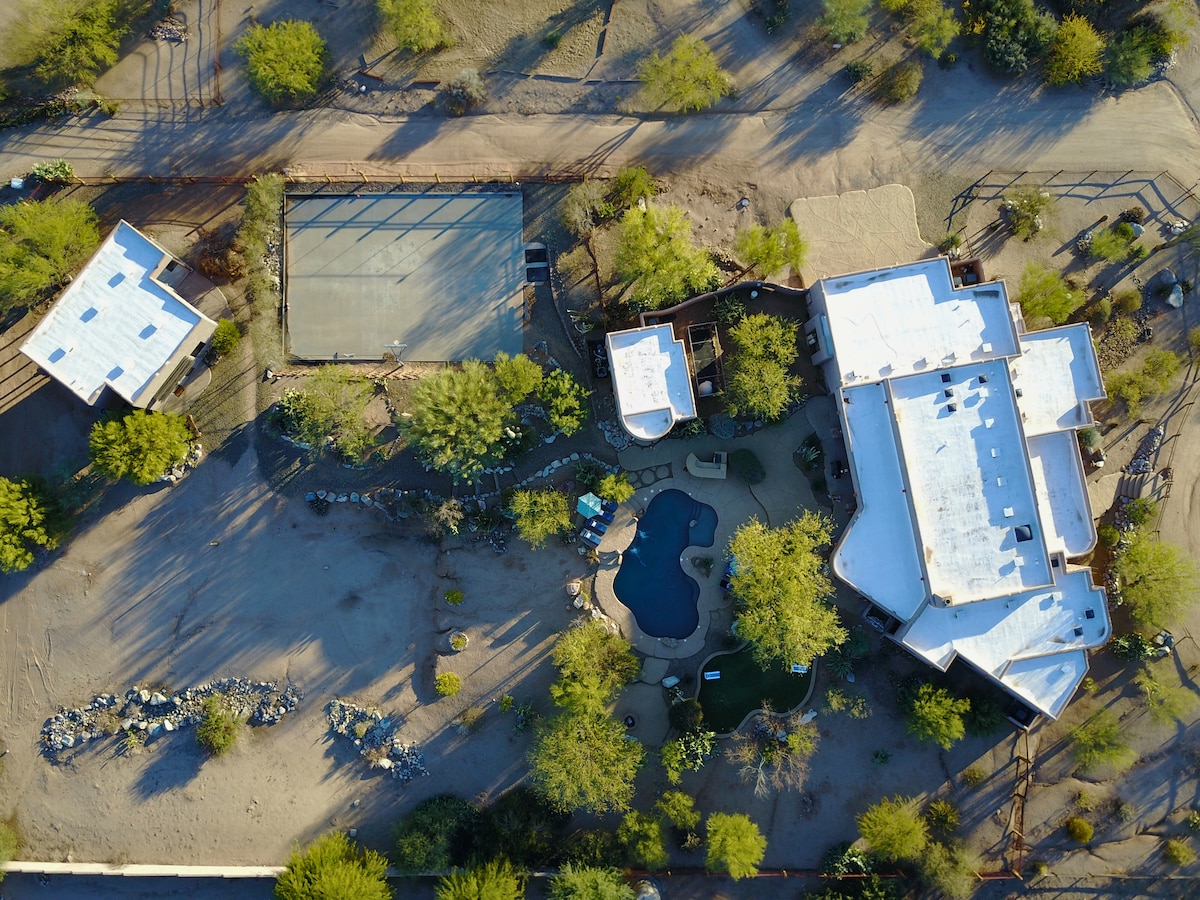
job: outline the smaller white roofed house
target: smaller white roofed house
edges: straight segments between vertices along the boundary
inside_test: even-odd
[[[670,323],[608,333],[606,340],[619,419],[624,430],[639,443],[650,443],[664,437],[676,423],[696,418],[696,407],[692,384],[693,378],[683,341],[675,338]]]
[[[175,289],[191,269],[122,219],[63,292],[20,349],[52,378],[63,384],[88,405],[95,405],[107,387],[135,408],[157,409],[192,369],[216,329],[216,323],[183,299]]]
[[[1104,645],[1111,631],[1104,589],[1092,585],[1089,570],[1068,561],[1091,552],[1097,539],[1075,430],[1093,424],[1088,402],[1105,397],[1089,327],[1075,324],[1026,334],[1018,306],[1010,304],[1002,281],[956,287],[948,260],[939,258],[881,270],[823,279],[810,290],[806,338],[835,395],[858,507],[831,560],[834,573],[870,601],[869,616],[895,641],[942,671],[958,657],[999,684],[1025,706],[1024,719],[1059,716],[1087,672],[1087,651]]]

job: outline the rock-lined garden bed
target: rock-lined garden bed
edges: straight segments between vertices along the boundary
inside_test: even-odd
[[[371,767],[390,770],[392,777],[404,782],[429,774],[424,764],[423,756],[416,744],[407,743],[395,734],[398,724],[389,716],[384,716],[379,710],[369,710],[347,701],[333,700],[326,707],[326,715],[332,731],[351,740]]]
[[[211,697],[220,697],[235,717],[248,720],[251,724],[272,725],[295,709],[303,694],[290,683],[281,690],[276,682],[255,682],[240,678],[227,678],[190,688],[172,694],[135,686],[122,696],[111,694],[98,694],[85,706],[73,709],[62,708],[42,726],[41,740],[45,753],[53,759],[62,751],[115,734],[139,733],[147,737],[153,737],[201,722],[205,702]]]

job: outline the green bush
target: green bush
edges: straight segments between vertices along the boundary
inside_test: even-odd
[[[567,496],[551,487],[538,490],[520,489],[514,493],[510,506],[519,535],[536,549],[544,546],[547,540],[555,535],[571,529],[571,510]]]
[[[1074,841],[1081,844],[1088,844],[1092,839],[1094,835],[1094,828],[1086,819],[1076,816],[1068,819],[1065,823],[1065,828],[1069,837]]]
[[[89,455],[98,472],[110,479],[127,479],[137,485],[150,484],[186,459],[193,438],[184,417],[163,413],[151,413],[138,409],[121,419],[113,418],[94,424],[89,437]]]
[[[59,158],[53,161],[35,164],[32,169],[32,173],[38,180],[50,184],[65,184],[73,178],[73,167],[67,160]]]
[[[236,324],[231,320],[222,318],[218,321],[216,329],[211,339],[211,349],[218,356],[224,356],[233,351],[238,345],[241,339],[241,333]]]
[[[119,0],[27,0],[21,5],[18,16],[2,37],[10,62],[31,66],[33,77],[48,87],[90,86],[99,74],[117,62],[120,41],[128,31],[129,5]]]
[[[302,851],[298,848],[293,851],[285,869],[278,877],[274,891],[275,900],[317,900],[321,898],[353,898],[357,900],[391,900],[392,894],[387,882],[387,860],[381,854],[360,848],[343,833],[335,830],[322,836]]]
[[[667,54],[654,53],[640,64],[638,74],[648,98],[658,106],[683,112],[696,111],[709,107],[732,92],[732,84],[728,73],[721,69],[712,51],[702,39],[683,34],[675,40]]]
[[[267,26],[255,24],[250,26],[245,33],[234,45],[234,49],[246,59],[248,79],[255,90],[271,103],[278,104],[298,102],[311,98],[320,90],[327,77],[328,54],[325,43],[311,22],[297,20],[283,20]]]
[[[757,313],[746,317],[729,331],[735,349],[729,366],[725,397],[729,413],[734,416],[746,416],[773,421],[782,418],[801,387],[800,379],[788,371],[798,357],[797,342],[798,326],[793,321],[763,313]]]
[[[437,13],[434,0],[377,0],[377,8],[381,22],[400,48],[418,53],[448,47],[452,43],[449,30]]]
[[[629,863],[635,867],[648,869],[652,871],[664,869],[669,862],[669,856],[666,850],[661,820],[633,810],[625,815],[617,833],[618,839],[626,849]]]
[[[874,73],[874,66],[870,61],[864,60],[858,60],[848,63],[844,68],[844,72],[852,84],[858,84],[871,78]]]
[[[729,467],[738,478],[746,484],[752,486],[760,483],[766,478],[766,472],[761,462],[755,454],[750,449],[739,449],[732,452],[729,456]]]
[[[1061,274],[1034,260],[1026,264],[1021,276],[1013,299],[1020,305],[1024,315],[1031,324],[1039,318],[1047,318],[1056,325],[1065,323],[1082,304],[1084,299],[1082,292],[1074,290],[1063,278]]]
[[[608,187],[606,199],[610,210],[609,216],[618,215],[637,204],[641,200],[649,200],[658,194],[659,188],[648,170],[642,166],[621,168],[613,177]]]
[[[40,479],[32,478],[11,480],[0,476],[0,572],[10,573],[24,570],[33,563],[37,548],[54,549],[70,527],[71,520],[59,501]]]
[[[1113,311],[1112,301],[1107,297],[1098,300],[1089,318],[1090,324],[1095,328],[1102,328],[1110,321]]]
[[[87,261],[100,244],[98,220],[91,207],[84,201],[67,198],[59,200],[27,201],[0,207],[0,315],[18,305],[33,305],[46,297]]]
[[[459,693],[462,687],[462,680],[460,676],[453,672],[446,672],[436,676],[435,681],[435,690],[440,696],[447,697],[452,697]]]
[[[1162,846],[1164,859],[1171,864],[1178,866],[1185,866],[1195,862],[1197,858],[1196,852],[1183,838],[1174,838],[1164,841]]]
[[[1100,543],[1109,548],[1114,548],[1119,544],[1121,537],[1121,532],[1117,527],[1108,523],[1098,525],[1097,533]]]
[[[204,703],[202,717],[196,731],[198,743],[212,756],[220,756],[227,752],[236,742],[239,731],[239,723],[220,698],[214,696],[208,698]]]
[[[1115,656],[1119,659],[1126,662],[1135,662],[1150,658],[1156,654],[1156,647],[1140,633],[1134,632],[1118,636],[1111,641],[1110,646]]]
[[[1104,59],[1104,72],[1106,80],[1115,88],[1129,88],[1149,81],[1154,72],[1153,55],[1142,30],[1136,29],[1122,33],[1114,38],[1107,46]]]
[[[968,14],[968,31],[982,33],[985,58],[990,65],[1002,72],[1023,73],[1040,58],[1057,29],[1057,24],[1053,17],[1030,0],[974,0]]]
[[[936,799],[930,803],[926,811],[925,816],[930,828],[947,836],[957,830],[960,819],[960,814],[958,808],[948,800],[942,799]]]
[[[1136,528],[1145,525],[1157,516],[1159,512],[1159,503],[1149,498],[1135,498],[1124,505],[1124,513],[1129,522]]]
[[[923,77],[923,65],[914,61],[900,61],[891,64],[880,74],[876,89],[876,96],[886,103],[900,103],[915,97],[919,90]]]
[[[462,591],[457,589],[446,590],[444,594],[444,599],[448,604],[456,606],[462,603],[464,598],[464,595]]]
[[[1105,42],[1094,26],[1083,16],[1068,14],[1063,19],[1050,42],[1045,67],[1046,80],[1053,85],[1064,85],[1070,83],[1079,83],[1102,70]]]
[[[623,473],[611,473],[604,475],[594,489],[595,494],[604,500],[614,502],[619,504],[628,501],[634,494],[636,489],[629,480],[628,474]]]
[[[474,844],[482,817],[480,811],[470,803],[452,795],[445,794],[432,797],[419,803],[397,826],[392,860],[397,869],[405,873],[440,871],[468,864],[474,851]]]
[[[1087,721],[1071,730],[1069,737],[1077,763],[1082,771],[1089,771],[1101,766],[1122,768],[1132,760],[1133,754],[1129,748],[1119,721],[1113,713],[1105,708],[1092,715]]]
[[[867,33],[870,22],[868,15],[873,4],[873,0],[823,0],[824,13],[819,21],[819,25],[825,32],[830,41],[841,44],[849,44],[861,40]]]
[[[693,698],[686,698],[681,701],[672,704],[669,710],[669,722],[671,727],[683,733],[687,733],[700,730],[703,724],[703,711],[699,701]]]
[[[488,97],[486,87],[477,69],[465,69],[458,74],[446,85],[445,90],[447,106],[452,115],[459,116],[463,115],[470,109],[484,103]]]
[[[1093,235],[1089,249],[1089,256],[1096,259],[1112,262],[1124,260],[1128,256],[1130,244],[1129,240],[1113,229],[1102,229]]]
[[[1102,436],[1098,428],[1094,427],[1088,427],[1081,430],[1078,434],[1081,445],[1088,450],[1094,450],[1098,448],[1102,441]]]
[[[355,460],[361,458],[371,445],[371,432],[365,420],[365,413],[374,391],[372,383],[350,367],[342,365],[322,365],[310,376],[301,389],[286,389],[277,403],[272,419],[281,432],[306,445],[319,455],[329,442],[344,459]]]
[[[1018,185],[1003,195],[1000,206],[1014,235],[1027,240],[1040,232],[1045,227],[1045,219],[1053,204],[1054,199],[1049,192],[1036,185]],[[1031,262],[1026,268],[1036,265],[1040,270],[1048,271],[1045,266]]]

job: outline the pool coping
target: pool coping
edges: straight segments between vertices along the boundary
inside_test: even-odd
[[[718,656],[735,654],[746,648],[750,642],[744,641],[736,647],[730,650],[718,650],[709,654],[698,666],[694,699],[699,703],[699,694],[703,684],[702,673],[705,667],[713,659]],[[811,668],[812,677],[809,684],[809,688],[802,700],[787,711],[772,712],[772,717],[779,717],[790,716],[809,703],[815,690],[817,679],[817,660],[814,659]],[[751,718],[763,714],[763,709],[759,707],[748,712],[739,723],[737,727],[729,732],[714,734],[719,739],[728,738],[741,730]]]
[[[719,490],[706,489],[714,482],[690,478],[667,477],[637,491],[630,500],[620,505],[614,515],[614,522],[602,538],[599,549],[603,561],[595,576],[594,597],[606,615],[615,622],[636,650],[647,656],[668,660],[689,658],[703,651],[713,613],[728,607],[732,601],[720,587],[720,560],[737,523],[731,522]],[[682,570],[700,586],[700,592],[697,598],[698,623],[696,629],[686,638],[662,638],[647,634],[638,626],[635,615],[616,596],[614,586],[622,555],[632,542],[636,532],[635,512],[644,509],[659,492],[672,489],[679,490],[714,509],[718,518],[712,546],[687,545],[681,552],[681,558],[699,555],[714,556],[713,573],[706,577],[697,572],[695,576],[685,566]]]

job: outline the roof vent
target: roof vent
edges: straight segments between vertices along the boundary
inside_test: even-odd
[[[1010,518],[1014,516],[1015,512],[1014,508],[1010,507],[1004,507],[1003,513],[1006,518]]]
[[[954,397],[954,392],[953,388],[949,388],[944,391],[944,396],[948,399]]]
[[[1095,619],[1095,610],[1092,608],[1087,608],[1085,611],[1085,617],[1090,620]]]
[[[1014,530],[1016,539],[1019,542],[1027,542],[1033,540],[1033,535],[1031,527],[1029,524],[1024,524],[1016,527]]]
[[[1022,388],[1018,387],[1015,390],[1015,394],[1017,398],[1023,397],[1023,392]]]
[[[1075,626],[1073,629],[1073,633],[1076,638],[1082,637],[1084,632],[1083,628],[1080,626]]]
[[[948,403],[946,408],[949,413],[953,413],[957,411],[957,403]]]
[[[985,374],[981,374],[977,377],[980,384],[984,384],[988,383],[988,376]]]
[[[941,381],[944,383],[950,383],[952,379],[950,373],[943,372],[941,375]]]

